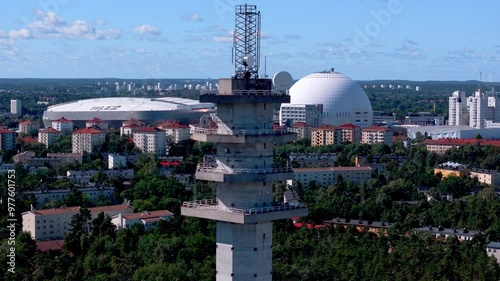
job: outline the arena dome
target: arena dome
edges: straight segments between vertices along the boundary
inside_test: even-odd
[[[323,124],[339,125],[351,123],[363,128],[371,126],[373,121],[373,115],[371,103],[363,89],[354,81],[340,73],[334,72],[320,72],[308,75],[300,79],[290,88],[291,104],[323,104]]]

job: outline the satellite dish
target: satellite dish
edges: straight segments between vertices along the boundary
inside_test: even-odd
[[[255,58],[251,55],[247,55],[249,56],[244,56],[243,59],[243,65],[248,67],[249,65],[250,67],[253,66],[255,63]]]
[[[274,75],[272,79],[273,84],[276,89],[284,91],[288,90],[293,84],[293,80],[291,74],[285,71],[280,71],[275,74]]]

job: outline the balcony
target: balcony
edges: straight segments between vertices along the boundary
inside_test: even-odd
[[[195,127],[191,139],[204,142],[225,143],[235,143],[239,144],[248,143],[261,143],[265,142],[270,143],[277,143],[277,144],[290,142],[296,140],[296,133],[291,130],[280,130],[266,129],[254,130],[246,129],[232,130],[228,128],[220,129],[221,130]]]
[[[289,218],[296,216],[303,216],[307,215],[307,205],[303,203],[293,204],[282,204],[268,207],[252,208],[235,208],[219,205],[219,200],[216,198],[211,199],[183,202],[181,209],[181,214],[183,215],[215,220],[242,224],[249,223],[263,222]]]
[[[219,131],[216,129],[209,129],[198,127],[194,127],[194,133],[206,134],[211,135],[237,135],[235,136],[241,135],[243,136],[247,135],[251,136],[272,135],[282,135],[293,134],[294,132],[288,129],[280,130],[267,129],[255,130],[249,130],[245,129],[237,130],[232,130],[228,129],[224,131]]]

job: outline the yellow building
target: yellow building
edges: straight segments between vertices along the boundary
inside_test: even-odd
[[[434,168],[434,173],[435,175],[439,173],[441,173],[443,178],[447,177],[451,175],[456,175],[454,176],[460,177],[468,174],[467,167],[464,165],[457,163],[450,162],[446,162],[446,163],[441,164]]]

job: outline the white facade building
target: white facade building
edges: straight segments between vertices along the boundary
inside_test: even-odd
[[[467,103],[469,104],[469,126],[475,128],[486,128],[486,119],[491,120],[491,111],[488,105],[488,97],[483,93],[478,90],[475,94],[467,99]]]
[[[22,214],[22,230],[30,233],[32,238],[37,241],[50,240],[64,239],[66,233],[70,231],[70,224],[72,217],[80,211],[80,207],[69,207],[67,208],[63,208],[39,210],[33,209]],[[102,212],[106,215],[112,217],[119,214],[126,214],[133,213],[133,208],[127,204],[108,206],[89,208],[93,220],[96,218],[98,214]]]
[[[190,136],[190,127],[187,125],[182,124],[177,122],[167,122],[162,124],[158,125],[158,128],[164,130],[166,134],[168,142],[174,143],[178,143],[185,140],[189,140]]]
[[[393,134],[392,130],[386,127],[377,126],[373,126],[368,128],[362,129],[362,134],[361,143],[370,144],[383,143],[388,145],[392,145],[393,143]]]
[[[45,144],[47,148],[51,147],[62,135],[61,131],[56,130],[51,127],[48,128],[39,130],[38,135],[38,142],[41,143]]]
[[[166,155],[167,140],[167,136],[165,131],[156,128],[148,127],[141,127],[136,130],[133,134],[133,139],[134,143],[142,152],[147,153],[153,153],[159,156],[163,156]]]
[[[117,229],[128,228],[135,224],[142,224],[146,230],[148,228],[156,227],[158,221],[163,220],[167,220],[172,217],[173,217],[173,213],[169,211],[165,210],[160,210],[156,211],[147,211],[139,213],[120,214],[113,216],[111,222],[115,225]]]
[[[59,119],[52,121],[52,128],[63,133],[70,133],[73,131],[73,127],[74,125],[72,121],[63,117],[59,118]]]
[[[23,133],[28,134],[32,131],[37,129],[37,125],[33,122],[30,120],[26,120],[19,123],[19,133]]]
[[[11,106],[10,110],[11,114],[15,114],[18,115],[22,114],[22,104],[20,100],[15,99],[10,101],[11,102]]]
[[[302,122],[307,124],[313,127],[320,127],[323,123],[323,104],[282,104],[280,109],[279,116],[279,122],[280,126],[288,125],[291,126],[298,122]]]
[[[71,191],[70,189],[62,189],[58,190],[36,191],[27,191],[26,194],[35,196],[37,202],[37,206],[40,208],[44,207],[47,203],[54,201],[59,201],[63,200],[68,196]],[[88,188],[82,188],[76,189],[79,191],[89,199],[93,204],[97,204],[101,196],[103,196],[106,198],[111,198],[114,193],[114,188],[95,188],[92,187]]]
[[[500,264],[500,242],[491,242],[487,245],[486,249],[487,255],[490,256],[495,257],[498,263]]]
[[[73,132],[72,139],[72,153],[78,153],[83,154],[84,152],[91,153],[95,150],[95,147],[105,141],[105,133],[99,130],[91,128],[85,128],[83,129],[77,130]]]
[[[454,91],[449,99],[449,118],[448,125],[453,126],[460,126],[469,125],[469,112],[467,104],[467,100],[465,91]]]

